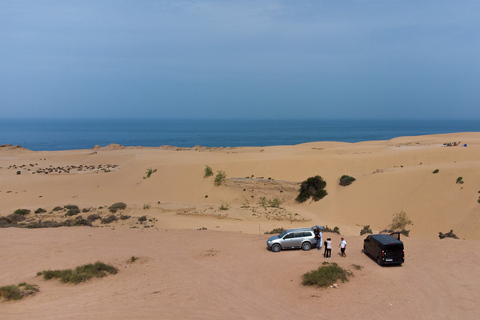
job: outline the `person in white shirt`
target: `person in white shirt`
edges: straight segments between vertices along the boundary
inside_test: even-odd
[[[331,257],[331,253],[332,243],[331,238],[327,238],[325,246],[325,257],[328,259],[332,258]]]
[[[345,252],[347,243],[346,242],[342,236],[341,241],[339,246],[341,250],[341,255],[342,257],[346,257],[346,253]]]

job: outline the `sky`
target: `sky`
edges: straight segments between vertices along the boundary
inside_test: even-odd
[[[265,0],[220,1],[86,0],[76,1],[0,0],[0,118],[12,118],[213,119],[480,119],[480,0],[451,1],[437,0],[410,1],[392,0],[333,0],[295,1]]]

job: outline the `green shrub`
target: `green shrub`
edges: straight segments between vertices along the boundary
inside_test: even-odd
[[[464,177],[458,177],[456,181],[456,184],[463,184],[464,183],[463,178]]]
[[[435,174],[439,172],[439,169],[436,169],[431,173]]]
[[[126,220],[130,218],[132,216],[126,215],[120,215],[119,219],[122,220]]]
[[[42,208],[39,208],[33,212],[36,214],[43,213],[47,212],[48,211]]]
[[[102,219],[101,222],[103,224],[108,224],[118,220],[118,219],[115,215],[111,215],[106,218]]]
[[[229,210],[229,204],[227,203],[222,203],[222,204],[219,208],[219,210]]]
[[[348,281],[348,277],[353,275],[352,273],[340,267],[335,263],[330,264],[326,262],[323,266],[319,267],[317,270],[313,270],[304,274],[302,284],[305,285],[315,286],[322,287],[327,287],[333,284],[339,280],[343,282]]]
[[[97,221],[95,220],[101,219],[100,215],[98,214],[92,214],[87,217],[87,221],[92,222]]]
[[[209,178],[207,177],[213,176],[213,172],[212,168],[207,165],[206,165],[204,173],[204,178]]]
[[[64,208],[68,210],[71,210],[80,212],[79,207],[76,205],[65,205]]]
[[[339,185],[343,186],[347,186],[354,182],[356,179],[353,177],[346,175],[344,175],[340,178]]]
[[[217,171],[217,174],[214,180],[214,184],[215,186],[219,186],[223,184],[225,182],[226,176],[225,172],[223,171]]]
[[[76,215],[80,213],[80,208],[79,210],[78,206],[68,206],[68,209],[67,206],[64,207],[69,210],[65,213],[65,216],[71,216]]]
[[[374,232],[370,229],[370,225],[366,225],[366,227],[365,225],[361,231],[360,230],[360,235],[363,235],[368,233],[371,234]]]
[[[413,225],[413,222],[409,219],[408,218],[406,212],[402,211],[393,215],[392,224],[389,225],[390,228],[395,231],[397,230],[401,230],[406,231],[408,231],[404,228],[409,225]]]
[[[127,206],[126,204],[122,202],[118,202],[110,206],[108,209],[111,213],[115,213],[119,210],[125,210]]]
[[[453,229],[451,230],[449,231],[451,232],[445,233],[439,232],[439,238],[442,239],[447,238],[445,237],[450,237],[456,239],[460,239],[453,233]]]
[[[100,278],[105,276],[109,274],[116,274],[119,270],[110,265],[107,265],[101,262],[97,262],[94,264],[90,264],[79,266],[74,270],[70,269],[58,270],[51,270],[43,271],[40,273],[36,273],[43,275],[44,280],[48,280],[56,278],[60,280],[64,283],[72,283],[77,284],[88,280],[94,277]]]
[[[30,214],[31,210],[27,209],[18,209],[14,211],[14,214],[21,215],[26,215]]]
[[[138,218],[139,223],[140,222],[143,222],[147,220],[147,218],[145,215]]]
[[[20,300],[23,296],[18,286],[12,285],[8,285],[10,286],[6,286],[0,287],[0,297],[4,298],[6,300]]]
[[[296,201],[301,203],[307,201],[311,196],[314,201],[318,201],[328,194],[324,188],[326,187],[326,183],[321,177],[317,175],[318,176],[308,178],[308,179],[301,183],[301,188],[300,186],[299,194],[296,199]]]
[[[60,211],[64,210],[64,208],[59,206],[57,206],[53,208],[52,211]]]

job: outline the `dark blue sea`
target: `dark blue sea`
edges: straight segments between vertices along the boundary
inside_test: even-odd
[[[460,132],[480,132],[480,120],[164,120],[70,120],[22,120],[2,119],[0,123],[0,145],[5,144],[19,145],[35,151],[54,150],[88,149],[96,145],[105,146],[113,142],[126,146],[155,146],[170,145],[180,147],[192,147],[196,145],[214,147],[292,145],[317,141],[329,141],[352,142],[379,140],[386,140],[397,137]]]

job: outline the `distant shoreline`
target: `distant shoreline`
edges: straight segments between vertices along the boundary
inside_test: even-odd
[[[153,120],[4,120],[0,121],[0,144],[19,145],[33,151],[52,151],[90,149],[97,145],[104,147],[113,143],[128,147],[152,147],[173,146],[179,148],[192,148],[196,146],[203,146],[207,148],[249,147],[261,147],[285,145],[295,145],[312,142],[327,141],[356,143],[354,142],[388,140],[399,137],[480,131],[480,120]]]

